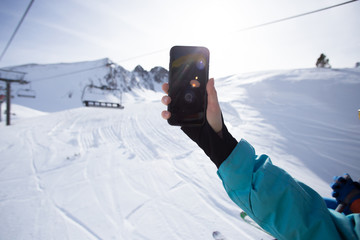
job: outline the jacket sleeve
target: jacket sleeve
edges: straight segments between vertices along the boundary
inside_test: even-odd
[[[354,225],[345,223],[348,219],[344,216],[337,216],[337,220],[344,224],[346,229],[342,226],[336,223],[332,214],[326,207],[325,203],[319,194],[306,185],[294,179],[285,171],[273,165],[269,157],[265,155],[256,156],[252,146],[244,140],[241,140],[227,159],[223,162],[218,170],[218,174],[222,181],[225,189],[231,199],[264,229],[278,239],[358,239]],[[338,229],[339,225],[342,229]]]

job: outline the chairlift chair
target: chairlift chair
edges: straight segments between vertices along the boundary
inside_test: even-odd
[[[124,107],[121,103],[121,93],[120,89],[113,89],[106,86],[105,85],[101,86],[96,86],[92,84],[86,86],[83,90],[81,99],[84,106],[89,107],[98,107],[109,108],[124,109]],[[117,96],[113,93],[117,93],[120,95],[118,96],[119,102],[107,101],[105,101],[97,99],[88,99],[87,94],[88,93],[92,91],[94,89],[100,89],[103,95],[104,93],[108,92],[106,93],[111,93],[115,96]]]
[[[32,88],[28,88],[24,89],[20,89],[17,91],[17,95],[18,97],[31,98],[36,98],[36,91],[31,89]]]

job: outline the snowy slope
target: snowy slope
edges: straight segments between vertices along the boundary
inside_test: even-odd
[[[271,237],[241,221],[239,217],[240,209],[232,203],[226,194],[216,174],[216,168],[196,146],[176,127],[169,126],[159,115],[165,107],[160,103],[162,93],[142,88],[134,89],[124,95],[125,110],[104,109],[79,107],[52,113],[34,113],[32,118],[23,107],[14,105],[15,118],[12,126],[0,125],[0,173],[0,239],[212,239],[212,232],[217,230],[229,239],[272,239]],[[324,196],[330,196],[329,183],[334,175],[348,172],[355,178],[360,177],[360,121],[356,112],[360,105],[360,71],[355,69],[303,69],[297,70],[263,72],[235,75],[216,80],[216,85],[227,126],[237,139],[244,138],[254,145],[258,153],[269,154],[275,164],[284,168],[297,178],[311,186]]]
[[[231,116],[227,118],[236,136],[243,137],[251,142],[259,153],[265,153],[271,156],[276,163],[287,170],[295,177],[305,182],[315,188],[323,195],[330,196],[328,184],[336,174],[350,173],[355,179],[360,178],[360,121],[357,113],[360,108],[360,69],[303,69],[302,70],[280,71],[245,74],[226,78],[221,80],[219,93],[224,104],[223,110]],[[316,182],[319,177],[324,184],[309,181],[310,175]]]

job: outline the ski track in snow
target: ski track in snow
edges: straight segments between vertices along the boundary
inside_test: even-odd
[[[69,212],[67,210],[56,205],[55,206],[58,210],[60,213],[60,214],[64,216],[64,218],[69,219],[70,222],[72,222],[80,228],[82,228],[85,232],[91,234],[89,235],[93,237],[93,239],[101,239],[101,237],[100,237],[95,233],[87,226],[82,222],[75,217]]]
[[[173,128],[167,126],[163,129],[159,122],[158,111],[147,111],[142,104],[132,106],[144,112],[141,118],[129,115],[124,112],[112,112],[115,110],[89,109],[72,110],[59,113],[56,117],[64,120],[47,125],[40,124],[35,127],[36,131],[26,130],[24,145],[30,146],[29,156],[31,160],[31,167],[40,196],[51,199],[50,203],[62,218],[79,228],[84,235],[92,239],[99,239],[108,238],[98,234],[95,227],[72,209],[67,209],[67,200],[56,198],[57,192],[52,190],[52,186],[63,186],[73,192],[72,184],[81,186],[86,185],[91,188],[92,201],[98,209],[99,214],[103,215],[107,222],[114,226],[116,238],[131,238],[135,235],[142,239],[146,239],[136,227],[136,221],[144,208],[153,207],[155,203],[161,202],[160,206],[164,206],[171,211],[176,211],[171,203],[164,202],[161,196],[171,195],[172,192],[181,192],[183,187],[190,188],[195,195],[190,198],[201,203],[217,217],[219,222],[225,222],[244,236],[251,238],[248,234],[231,221],[217,212],[225,208],[214,199],[209,202],[211,195],[201,184],[201,179],[193,180],[192,175],[180,163],[186,161],[192,152],[191,147],[187,147],[182,144],[168,144],[179,140],[172,137]],[[120,205],[122,193],[117,192],[113,185],[121,181],[134,196],[141,196],[138,204],[133,204],[129,210]],[[148,169],[151,174],[147,174],[142,170],[134,169],[135,176],[146,175],[144,179],[138,178],[135,184],[127,180],[131,175],[131,167],[125,173],[121,167],[115,169],[114,166],[121,165],[121,161],[136,161],[135,165],[145,165],[153,168]],[[161,163],[156,164],[157,161],[165,161],[169,156],[171,160],[171,168],[176,179],[173,183],[167,183],[163,186],[156,186],[161,179],[162,170],[158,171],[157,167],[162,167]],[[70,183],[59,174],[77,165],[76,169],[83,172],[78,182]],[[66,148],[62,145],[67,145],[80,155],[70,160],[72,151],[61,153],[61,149]],[[205,218],[193,216],[189,218],[192,224],[199,225]],[[101,153],[98,157],[86,159],[87,153],[101,149]],[[168,219],[169,215],[158,206],[159,219]],[[97,118],[87,118],[91,113],[100,111],[104,116]],[[173,232],[169,235],[173,239],[184,239],[181,233]],[[53,183],[44,183],[48,176],[59,175]],[[192,216],[192,211],[184,210],[179,211],[187,215]],[[130,228],[136,233],[126,233]],[[146,103],[147,106],[157,106],[152,103]],[[167,225],[168,230],[173,226]],[[146,185],[150,186],[150,189],[146,189]],[[120,223],[127,220],[127,224]],[[183,140],[188,141],[183,135]],[[177,153],[174,157],[172,153]]]

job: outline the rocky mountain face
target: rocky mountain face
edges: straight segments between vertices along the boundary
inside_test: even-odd
[[[108,86],[110,88],[117,88],[125,92],[129,92],[134,88],[140,88],[152,90],[156,90],[156,86],[168,81],[168,70],[162,67],[155,67],[148,71],[144,70],[142,66],[139,65],[132,71],[127,70],[121,66],[111,62],[109,59],[107,66],[109,68],[109,72],[102,77],[98,78],[98,83],[104,86]]]

